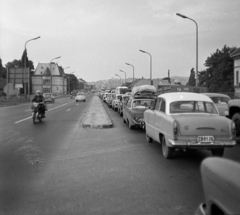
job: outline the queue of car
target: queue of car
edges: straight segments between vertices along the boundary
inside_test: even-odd
[[[123,122],[127,124],[129,129],[138,128],[144,129],[146,133],[146,141],[149,142],[155,141],[161,143],[163,156],[167,159],[174,157],[174,152],[181,150],[186,151],[190,149],[203,149],[211,151],[212,155],[222,157],[226,147],[232,147],[236,145],[235,137],[236,131],[234,122],[228,118],[227,104],[230,98],[224,94],[177,92],[165,93],[157,96],[157,92],[154,86],[144,85],[133,88],[131,93],[121,94],[116,94],[116,90],[105,92],[100,92],[99,95],[108,106],[118,112],[119,115],[123,117]]]

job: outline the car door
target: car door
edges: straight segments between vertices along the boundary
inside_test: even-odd
[[[155,140],[159,142],[159,133],[163,133],[164,135],[165,130],[164,130],[166,123],[166,103],[165,99],[161,98],[160,98],[161,100],[159,106],[159,108],[155,110],[155,114],[154,125],[155,128],[154,133],[154,137],[153,137]]]
[[[156,130],[155,125],[156,111],[158,111],[160,106],[161,100],[161,98],[157,98],[154,106],[152,110],[148,110],[147,113],[148,111],[147,123],[146,121],[147,125],[147,134],[154,139],[156,138],[154,138],[155,130]]]

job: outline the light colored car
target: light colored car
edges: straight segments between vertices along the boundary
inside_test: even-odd
[[[219,113],[221,116],[225,116],[228,117],[229,116],[228,105],[229,100],[230,102],[230,97],[228,95],[216,93],[204,93],[202,94],[206,95],[211,98],[217,108]]]
[[[79,94],[78,92],[75,98],[75,100],[76,102],[83,101],[85,102],[86,101],[86,97],[84,93],[83,92],[79,92]]]
[[[234,122],[227,118],[220,116],[217,109],[211,99],[206,95],[195,93],[187,93],[179,92],[177,93],[169,93],[161,94],[156,100],[154,108],[145,111],[144,116],[146,131],[146,138],[148,142],[152,142],[154,140],[162,144],[162,152],[164,157],[168,159],[172,157],[176,149],[205,149],[210,150],[214,156],[223,156],[225,147],[232,147],[236,145],[234,138],[236,131]]]
[[[122,94],[117,94],[116,96],[112,101],[112,107],[116,112],[118,109],[118,104],[120,101],[121,96],[122,98]]]
[[[205,199],[205,203],[200,204],[198,208],[195,213],[195,215],[212,215],[217,214],[215,215],[232,214],[240,214],[240,164],[237,162],[223,158],[207,158],[202,162],[201,167],[201,173]]]
[[[45,102],[49,102],[54,103],[55,101],[55,95],[54,97],[53,93],[43,93],[43,95]]]
[[[130,96],[130,95],[123,94],[121,99],[120,100],[118,104],[118,112],[121,117],[123,114],[123,106],[128,100]]]

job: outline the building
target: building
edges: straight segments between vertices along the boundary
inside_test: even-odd
[[[64,73],[63,69],[56,64],[52,62],[53,63],[39,63],[34,73],[31,78],[32,82],[32,91],[33,93],[39,90],[44,93],[52,92],[53,93],[62,94],[66,94],[67,92],[67,78]]]
[[[231,54],[230,56],[234,59],[234,84],[235,92],[236,94],[240,94],[240,48],[239,48],[232,53]]]

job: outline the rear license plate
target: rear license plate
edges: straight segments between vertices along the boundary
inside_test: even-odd
[[[198,142],[203,143],[207,143],[214,142],[214,137],[212,136],[198,136],[197,139]]]

